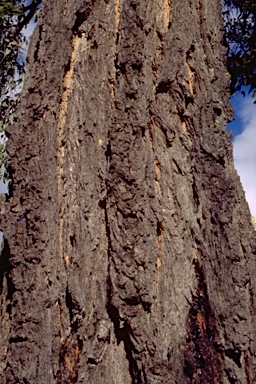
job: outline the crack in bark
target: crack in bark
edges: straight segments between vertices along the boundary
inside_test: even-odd
[[[122,321],[120,317],[118,309],[113,305],[109,304],[107,310],[110,318],[114,326],[114,330],[118,346],[122,340],[123,341],[127,359],[129,363],[129,369],[132,380],[132,384],[141,384],[143,383],[141,375],[141,371],[138,366],[137,362],[134,356],[136,352],[133,344],[131,339],[132,331],[130,326],[126,320]]]
[[[10,250],[8,242],[5,238],[4,240],[4,244],[0,255],[0,294],[2,294],[3,284],[3,280],[5,276],[6,276],[8,288],[7,296],[7,300],[12,300],[12,296],[14,291],[14,287],[9,276],[9,273],[12,268],[12,266],[10,260]]]
[[[214,331],[211,324],[213,315],[208,296],[204,272],[197,259],[193,260],[197,281],[197,292],[193,295],[193,299],[189,313],[188,320],[188,333],[185,354],[185,365],[184,372],[191,380],[193,384],[207,383],[211,384],[214,383],[223,384],[218,353],[213,343]]]
[[[80,326],[84,317],[84,312],[77,301],[72,297],[72,295],[69,290],[68,286],[67,284],[66,291],[66,305],[69,312],[70,321],[71,333],[71,334],[75,334],[77,333]]]
[[[79,28],[88,18],[90,14],[91,10],[91,8],[89,7],[87,7],[86,10],[85,10],[81,12],[77,11],[76,14],[76,19],[74,24],[72,28],[72,33],[74,34],[78,34],[80,38],[81,32],[80,34]]]
[[[240,369],[242,365],[241,364],[241,356],[242,354],[240,350],[236,349],[235,349],[230,348],[225,351],[225,355],[231,359],[232,360],[233,360],[236,365],[237,365]]]
[[[34,61],[36,62],[38,60],[40,45],[40,43],[42,39],[42,27],[43,26],[39,25],[38,30],[39,31],[38,34],[39,35],[38,40],[35,47],[34,56]]]
[[[111,261],[115,264],[111,254],[112,245],[111,244],[111,238],[110,225],[108,216],[107,205],[107,201],[109,190],[109,186],[106,178],[105,182],[106,184],[106,196],[100,202],[100,206],[104,211],[105,215],[106,233],[108,244],[107,252],[108,254],[108,272],[106,282],[106,295],[107,299],[106,304],[106,310],[111,321],[114,327],[114,331],[118,345],[122,342],[124,343],[124,347],[129,365],[129,369],[130,375],[132,379],[132,384],[138,384],[142,383],[141,378],[141,373],[139,369],[135,357],[134,359],[135,348],[132,342],[131,337],[133,334],[132,330],[130,326],[126,320],[121,319],[118,309],[112,304],[112,292],[113,292],[111,276]],[[111,149],[110,138],[105,153],[107,161],[109,172],[110,167],[111,157]],[[90,364],[95,364],[98,362],[90,360]]]
[[[9,339],[9,343],[11,344],[14,343],[22,343],[28,341],[28,338],[26,337],[20,337],[16,336],[18,337],[12,337]]]

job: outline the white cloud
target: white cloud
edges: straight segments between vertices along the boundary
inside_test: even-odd
[[[27,55],[28,52],[28,48],[30,41],[31,36],[34,30],[36,24],[33,19],[32,19],[28,25],[22,29],[22,34],[26,37],[27,41],[27,42],[23,44],[21,49],[20,50],[20,55],[25,59]]]
[[[234,140],[234,156],[235,166],[241,179],[245,192],[246,198],[248,202],[252,215],[256,218],[256,106],[250,96],[243,100],[239,109],[238,113],[242,121],[243,127],[242,133],[236,136]]]
[[[25,35],[27,38],[31,38],[30,37],[32,34],[36,24],[33,19],[32,19],[28,25],[24,28],[23,28],[22,32],[24,36]]]

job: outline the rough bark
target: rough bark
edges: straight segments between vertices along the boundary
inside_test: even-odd
[[[38,22],[30,46],[26,79],[17,122],[9,130],[8,150],[12,169],[12,186],[3,208],[1,226],[4,230],[5,244],[1,259],[1,316],[0,383],[117,383],[149,384],[180,383],[256,383],[256,358],[255,297],[256,293],[255,234],[250,224],[250,214],[239,179],[233,165],[231,137],[226,133],[225,123],[232,115],[228,101],[229,78],[225,66],[225,50],[222,45],[222,25],[220,0],[157,0],[90,0],[44,0],[42,4]]]

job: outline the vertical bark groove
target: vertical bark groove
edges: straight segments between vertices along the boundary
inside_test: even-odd
[[[73,74],[76,56],[79,45],[79,37],[76,33],[73,38],[72,47],[72,51],[70,60],[68,64],[64,78],[64,91],[62,96],[62,100],[60,106],[59,117],[59,121],[57,129],[57,147],[58,145],[57,176],[58,192],[60,209],[59,218],[59,243],[58,250],[59,248],[60,259],[64,258],[63,251],[63,246],[62,242],[63,234],[63,227],[64,217],[65,213],[62,204],[63,196],[65,188],[64,181],[63,169],[65,153],[65,147],[63,143],[64,139],[64,133],[67,116],[67,112],[71,89],[73,81]],[[66,255],[65,258],[66,262],[68,262],[69,255]]]
[[[197,259],[193,259],[193,264],[195,271],[198,284],[196,294],[192,296],[192,302],[188,317],[188,329],[186,350],[185,354],[186,360],[185,371],[192,383],[223,383],[222,378],[220,374],[221,370],[220,363],[220,355],[213,341],[216,330],[213,328],[216,322],[214,318],[214,314],[210,305],[205,278],[204,272]]]

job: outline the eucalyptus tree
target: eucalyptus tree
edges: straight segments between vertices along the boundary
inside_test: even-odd
[[[256,296],[255,234],[239,177],[234,169],[231,138],[226,131],[226,122],[233,118],[229,102],[230,83],[226,65],[226,50],[223,44],[222,8],[219,0],[156,0],[53,0],[43,1],[28,53],[27,74],[17,112],[17,119],[8,129],[9,140],[7,145],[12,181],[10,192],[2,209],[1,227],[4,231],[5,240],[0,262],[1,302],[0,383],[144,383],[256,383],[256,354],[255,300]]]

